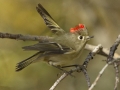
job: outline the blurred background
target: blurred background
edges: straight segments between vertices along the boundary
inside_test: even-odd
[[[120,1],[118,0],[0,0],[0,32],[17,34],[32,35],[51,35],[50,31],[46,26],[43,20],[37,12],[36,7],[38,3],[41,3],[45,8],[61,27],[67,31],[69,31],[70,28],[75,26],[81,23],[85,24],[88,29],[91,36],[93,35],[95,37],[88,43],[91,44],[96,45],[100,44],[104,47],[110,48],[120,33]],[[23,70],[19,72],[15,72],[15,67],[17,63],[21,61],[34,54],[36,52],[30,51],[32,52],[24,51],[23,51],[21,47],[37,43],[38,42],[29,41],[25,41],[5,39],[0,39],[0,90],[48,90],[53,84],[60,75],[58,76],[57,76],[61,71],[43,62],[36,63],[31,65]],[[62,81],[57,87],[55,90],[86,90],[88,89],[85,78],[83,74],[84,73],[74,73],[75,77],[75,78],[69,76]],[[113,67],[114,66],[109,66],[105,72],[102,76],[94,90],[113,90],[115,81],[115,71]],[[96,55],[92,61],[89,64],[87,69],[91,80],[91,82],[93,82],[99,72],[105,64],[106,62],[102,61],[102,60],[106,60],[106,58],[102,56]],[[89,51],[84,51],[81,57],[77,63],[82,64],[86,56],[88,55]],[[120,45],[117,50],[117,51],[120,55]],[[119,90],[120,88],[120,83],[118,89]]]

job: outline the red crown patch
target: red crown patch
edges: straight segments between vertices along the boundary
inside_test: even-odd
[[[70,29],[70,32],[73,33],[77,31],[82,30],[85,28],[84,24],[80,24],[75,27]]]

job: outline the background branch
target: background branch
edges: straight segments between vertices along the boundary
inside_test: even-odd
[[[91,86],[88,90],[92,90],[95,86],[102,75],[105,70],[108,66],[110,64],[106,64],[99,73],[97,77],[94,81]]]
[[[47,36],[42,36],[28,35],[17,34],[5,33],[1,33],[0,31],[0,38],[5,38],[18,40],[29,41],[41,41],[39,42],[47,41],[52,38]]]

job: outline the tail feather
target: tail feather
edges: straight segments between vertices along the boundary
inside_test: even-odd
[[[30,57],[18,63],[16,67],[16,71],[19,71],[23,69],[32,63],[37,59],[38,59],[40,55],[39,56],[40,52],[37,52],[37,53]]]

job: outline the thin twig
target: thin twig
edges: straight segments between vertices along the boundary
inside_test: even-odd
[[[102,75],[105,70],[108,66],[110,64],[106,64],[99,73],[97,77],[94,82],[93,82],[91,86],[88,90],[92,90],[95,86]]]
[[[120,34],[110,49],[109,56],[108,54],[107,62],[114,60],[113,59],[114,54],[117,48],[120,43]]]
[[[94,55],[101,51],[103,47],[102,46],[101,44],[100,44],[96,46],[89,54],[85,60],[83,64],[83,66],[87,67],[88,62],[92,59],[93,59],[93,56],[96,56]]]
[[[102,50],[100,50],[97,54],[107,57],[108,57],[110,50],[108,48],[104,48],[103,46]],[[97,46],[94,45],[86,44],[85,49],[91,51]],[[116,53],[114,53],[114,57],[113,57],[115,61],[120,61],[120,55]]]
[[[81,68],[82,67],[77,67],[79,68],[75,68],[69,71],[69,73],[63,73],[60,78],[59,77],[49,90],[54,90],[59,83],[66,77],[70,74],[72,74],[74,72],[79,70],[80,72]]]
[[[114,90],[117,90],[118,85],[119,81],[119,74],[118,65],[115,61],[114,66],[116,72],[114,73],[116,73],[115,78],[115,83]]]
[[[5,33],[1,33],[0,31],[0,38],[6,38],[18,40],[29,41],[49,41],[47,40],[51,39],[51,37],[45,36],[41,36],[29,35],[15,34]]]
[[[91,86],[88,90],[92,90],[95,86],[102,75],[105,70],[108,66],[110,64],[114,63],[114,65],[116,72],[116,80],[114,90],[117,90],[117,88],[119,80],[119,76],[118,75],[119,73],[116,61],[112,59],[115,59],[113,58],[115,51],[116,50],[118,45],[119,45],[120,41],[120,34],[115,42],[115,44],[111,47],[107,60],[108,63],[105,65],[99,73],[99,74]],[[114,62],[113,63],[113,61],[114,61]]]
[[[86,79],[86,81],[89,88],[91,86],[90,79],[89,75],[88,74],[86,69],[82,69],[81,71],[83,72]]]
[[[66,73],[64,73],[60,78],[56,80],[56,81],[49,90],[54,90],[59,83],[67,76],[69,75]]]
[[[87,66],[90,60],[94,58],[92,57],[96,55],[94,54],[96,54],[102,49],[102,45],[100,44],[94,48],[88,55],[83,64],[84,67],[87,68]],[[82,70],[86,78],[87,84],[89,88],[91,86],[90,81],[90,79],[86,70],[84,69]]]
[[[119,35],[115,42],[110,49],[110,52],[107,59],[107,62],[109,62],[113,61],[113,57],[115,52],[116,51],[118,46],[120,43],[120,35]],[[114,90],[117,90],[117,88],[119,81],[119,73],[118,66],[117,62],[115,62],[113,63],[115,70],[116,74],[115,79],[115,83]]]

